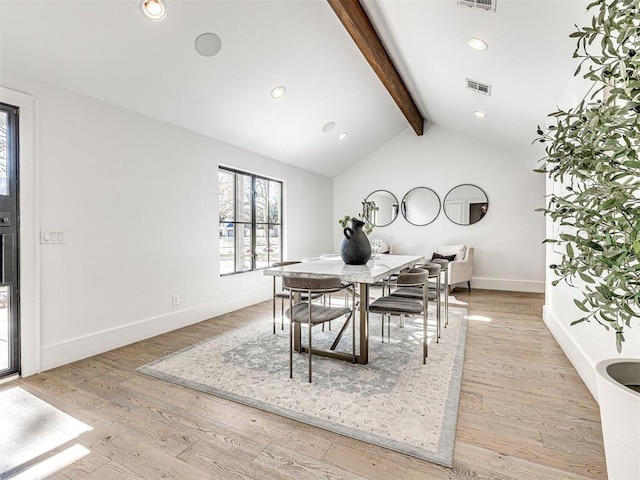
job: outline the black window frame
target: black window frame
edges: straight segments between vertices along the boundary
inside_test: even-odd
[[[239,216],[237,212],[237,175],[242,175],[251,178],[251,219],[250,223],[251,239],[251,269],[246,269],[238,270],[238,249],[234,242],[234,248],[233,263],[234,271],[223,273],[221,268],[222,264],[222,259],[219,245],[218,252],[220,276],[228,276],[257,271],[261,270],[270,266],[275,262],[282,261],[284,240],[283,236],[284,216],[284,204],[283,200],[284,192],[284,181],[273,178],[230,167],[219,165],[218,170],[218,179],[221,172],[229,173],[234,175],[233,188],[234,208],[233,221],[221,219],[219,209],[219,228],[222,223],[234,225],[234,232],[237,232],[236,225],[241,224],[248,224],[249,222],[238,220]],[[257,221],[256,203],[256,181],[276,182],[279,186],[279,222],[269,222],[267,217],[267,222],[261,222]],[[267,250],[267,266],[257,267],[258,260],[257,245],[258,234],[258,225],[264,226],[266,238],[266,245],[270,245],[270,237],[269,233],[273,227],[278,227],[280,242],[277,258],[272,258],[271,252]],[[267,193],[267,202],[270,196]],[[218,236],[221,238],[222,234]]]

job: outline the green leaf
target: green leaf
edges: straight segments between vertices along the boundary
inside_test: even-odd
[[[595,283],[595,280],[587,274],[580,272],[579,275],[582,280],[588,283],[592,283],[591,284]]]
[[[623,310],[633,317],[637,316],[636,315],[636,312],[630,307],[628,303],[623,303],[622,306]]]
[[[576,69],[573,75],[576,76],[580,73],[582,65],[582,63],[580,63]]]
[[[591,241],[590,241],[586,243],[586,246],[600,252],[604,251],[603,247],[595,242]],[[597,225],[599,225],[598,223]]]
[[[573,299],[574,302],[577,307],[581,310],[585,312],[589,313],[589,310],[583,303],[576,299]]]

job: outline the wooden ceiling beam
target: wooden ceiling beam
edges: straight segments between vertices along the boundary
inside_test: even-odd
[[[413,128],[417,135],[423,135],[424,119],[400,75],[394,65],[367,14],[359,0],[327,0],[330,5],[360,50]]]

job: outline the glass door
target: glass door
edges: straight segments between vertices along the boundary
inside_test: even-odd
[[[0,102],[0,378],[19,373],[20,369],[19,320],[18,300],[19,296],[18,285],[18,274],[19,270],[18,259],[18,236],[19,232],[18,199],[18,108]]]

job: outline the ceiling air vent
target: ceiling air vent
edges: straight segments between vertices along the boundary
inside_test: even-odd
[[[485,95],[491,95],[491,85],[481,83],[467,78],[466,81],[466,88]]]
[[[486,10],[495,12],[496,8],[496,0],[458,0],[458,4],[474,8],[478,8]]]

